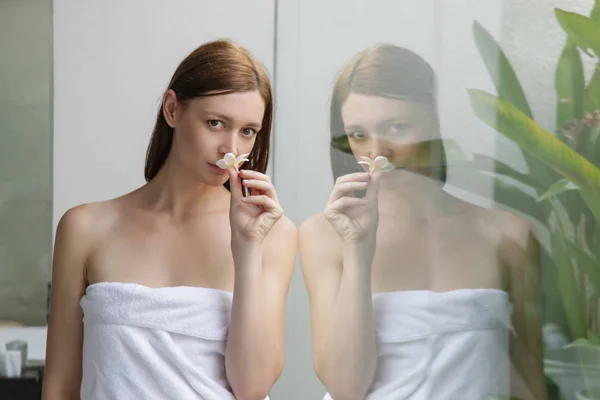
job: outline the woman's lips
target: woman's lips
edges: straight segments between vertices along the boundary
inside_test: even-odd
[[[213,171],[214,172],[220,174],[226,174],[227,172],[226,170],[222,169],[216,165],[211,163],[208,163],[211,168]]]

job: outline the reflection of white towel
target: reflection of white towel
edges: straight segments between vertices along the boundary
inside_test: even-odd
[[[195,287],[176,287],[154,288],[128,283],[98,283],[89,285],[80,303],[84,312],[83,372],[81,391],[81,398],[85,400],[120,400],[124,399],[141,400],[152,399],[171,400],[205,399],[224,400],[235,398],[226,379],[224,356],[231,309],[232,293],[214,289]]]
[[[510,366],[509,353],[509,332],[511,305],[507,293],[494,289],[461,289],[444,292],[435,292],[422,290],[381,293],[373,295],[373,312],[378,341],[378,357],[375,378],[365,400],[453,400],[457,399],[481,400],[487,395],[506,395],[510,392],[509,377]],[[331,400],[331,396],[327,394],[324,400]]]

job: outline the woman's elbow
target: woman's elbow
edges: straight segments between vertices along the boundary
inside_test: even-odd
[[[237,400],[264,400],[269,394],[272,387],[282,373],[284,363],[278,364],[272,368],[270,373],[266,374],[263,378],[259,379],[245,380],[245,382],[231,382],[231,386],[236,399]]]
[[[269,394],[271,388],[262,387],[258,385],[248,385],[245,387],[232,387],[234,396],[235,396],[236,400],[264,400]]]
[[[78,388],[68,389],[61,389],[51,384],[47,384],[45,380],[42,387],[42,400],[80,400],[80,393]]]

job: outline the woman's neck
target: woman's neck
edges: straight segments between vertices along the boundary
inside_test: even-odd
[[[380,185],[379,196],[379,214],[382,216],[388,216],[403,217],[407,215],[421,219],[430,220],[446,212],[448,196],[443,190],[444,183],[431,177],[411,171],[398,169],[391,172],[383,174]]]
[[[226,211],[229,203],[221,200],[225,200],[229,198],[227,191],[223,186],[215,186],[209,185],[199,180],[186,168],[173,158],[169,157],[154,179],[149,182],[143,189],[145,202],[148,207],[160,212],[168,214],[174,219],[184,219],[196,214],[222,211]]]

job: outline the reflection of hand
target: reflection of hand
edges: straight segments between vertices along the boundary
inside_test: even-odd
[[[256,171],[248,170],[238,171],[234,168],[228,168],[231,196],[230,221],[232,236],[232,245],[235,245],[237,240],[261,243],[274,225],[282,216],[283,212],[279,204],[275,189],[269,176]],[[242,190],[242,185],[248,188],[251,194],[247,197],[243,197]]]
[[[374,243],[378,222],[378,202],[377,196],[381,172],[377,171],[371,174],[366,172],[349,174],[338,178],[328,201],[324,215],[345,244],[355,244],[365,242]],[[358,198],[354,195],[353,190],[366,190],[365,198]]]

